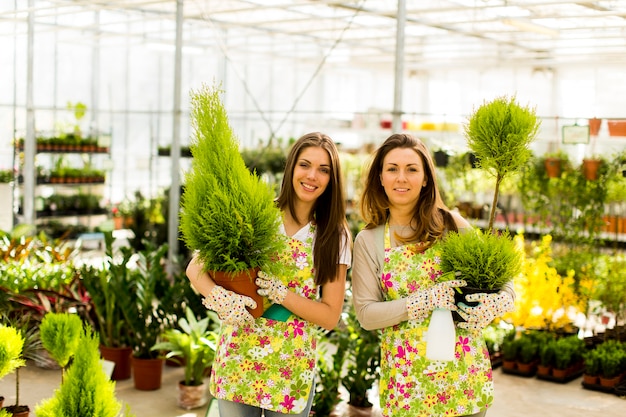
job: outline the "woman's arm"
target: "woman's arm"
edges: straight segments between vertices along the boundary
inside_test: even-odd
[[[282,305],[296,315],[327,330],[331,330],[335,328],[339,320],[342,311],[345,293],[347,265],[341,264],[337,266],[337,272],[336,279],[332,282],[328,282],[322,286],[322,296],[320,300],[313,300],[297,294],[292,291],[288,291]]]
[[[216,285],[207,272],[203,270],[203,266],[201,262],[198,258],[196,253],[192,258],[188,265],[186,269],[186,275],[190,282],[193,288],[203,296],[207,297],[215,285]]]
[[[395,325],[409,319],[406,305],[406,299],[401,299],[389,301],[385,301],[380,282],[381,267],[380,262],[383,254],[378,254],[376,248],[375,234],[373,230],[364,230],[358,234],[355,240],[353,253],[354,259],[352,269],[352,290],[353,302],[356,312],[357,318],[364,329],[369,330],[378,329]]]

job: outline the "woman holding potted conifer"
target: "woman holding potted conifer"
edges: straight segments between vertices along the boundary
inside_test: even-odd
[[[267,298],[275,305],[283,305],[285,316],[269,318],[265,315],[255,319],[246,308],[255,308],[256,303],[250,298],[225,289],[214,282],[198,258],[193,258],[186,270],[191,283],[204,297],[204,306],[216,312],[223,322],[216,354],[211,372],[210,391],[218,400],[220,414],[226,416],[275,416],[288,414],[292,416],[308,416],[314,395],[316,333],[319,327],[330,330],[338,323],[343,305],[347,269],[351,262],[351,238],[345,215],[345,201],[337,148],[329,137],[320,133],[309,133],[295,142],[288,155],[282,184],[277,203],[282,215],[280,230],[288,242],[274,261],[284,266],[280,275],[274,276],[261,271],[256,280],[259,294]]]
[[[352,278],[354,304],[359,321],[366,330],[382,329],[381,350],[380,403],[384,416],[404,417],[420,415],[437,416],[483,415],[493,399],[493,386],[490,357],[481,332],[494,318],[513,308],[513,290],[509,285],[503,292],[482,297],[480,306],[466,309],[467,322],[457,324],[452,361],[429,360],[426,350],[426,335],[432,312],[437,309],[460,310],[454,299],[455,288],[466,284],[462,279],[440,280],[442,274],[436,245],[449,231],[470,230],[471,226],[461,215],[446,208],[439,193],[434,164],[429,152],[422,142],[408,134],[394,134],[385,141],[374,154],[361,199],[361,212],[367,226],[355,238]],[[446,401],[437,400],[445,393]]]

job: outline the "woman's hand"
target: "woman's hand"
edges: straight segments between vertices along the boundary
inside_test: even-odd
[[[412,294],[407,299],[407,307],[408,315],[410,320],[421,320],[430,314],[434,309],[438,308],[447,309],[453,311],[457,310],[454,298],[454,288],[465,286],[466,282],[463,280],[451,280],[438,283],[436,285]]]
[[[479,302],[477,306],[471,307],[459,302],[457,313],[466,321],[458,323],[458,327],[468,330],[477,331],[484,329],[488,325],[496,318],[501,316],[505,313],[514,310],[514,303],[510,294],[503,291],[502,292],[490,294],[488,293],[482,293],[470,294],[465,297],[468,302]]]
[[[245,307],[253,309],[257,307],[257,303],[252,298],[238,294],[234,292],[227,290],[219,285],[215,285],[206,298],[201,301],[206,308],[216,312],[222,323],[231,325],[240,326],[249,323],[254,323],[255,319]]]
[[[262,271],[258,271],[258,276],[255,282],[260,287],[256,293],[262,296],[267,297],[275,304],[281,304],[283,303],[288,291],[287,287],[279,280],[275,278],[271,277]]]

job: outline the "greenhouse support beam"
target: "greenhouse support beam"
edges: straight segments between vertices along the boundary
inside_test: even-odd
[[[34,203],[35,195],[35,180],[36,176],[34,160],[35,160],[35,150],[36,146],[35,135],[34,98],[33,81],[34,51],[34,15],[35,11],[34,4],[34,0],[29,0],[28,26],[27,43],[27,65],[26,108],[26,132],[24,144],[24,203],[23,207],[24,221],[27,224],[35,224],[35,218],[36,216]]]
[[[181,80],[183,25],[183,0],[177,0],[175,63],[174,79],[173,135],[171,149],[171,174],[172,178],[169,196],[168,243],[169,247],[168,258],[168,274],[172,275],[175,263],[178,253],[178,231],[179,219],[178,219],[180,195],[180,132],[181,110]]]
[[[398,133],[402,131],[402,113],[404,70],[404,52],[405,34],[406,12],[406,0],[398,0],[397,15],[396,45],[395,56],[394,96],[394,101],[392,115],[392,133]]]

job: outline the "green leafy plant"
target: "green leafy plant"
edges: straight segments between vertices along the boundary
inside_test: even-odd
[[[516,244],[507,231],[500,234],[485,232],[478,229],[459,233],[453,232],[448,233],[445,239],[436,245],[440,252],[441,268],[449,279],[454,278],[452,272],[460,273],[460,277],[466,281],[468,287],[492,290],[499,289],[507,282],[520,273],[522,269],[522,262],[521,251],[517,248]]]
[[[318,360],[316,371],[316,381],[314,399],[312,408],[312,412],[317,416],[330,416],[333,411],[340,402],[341,398],[340,391],[342,369],[350,340],[350,333],[341,330],[328,332],[320,337],[320,353]]]
[[[90,298],[90,303],[92,307],[94,326],[99,335],[102,345],[109,347],[120,347],[128,345],[129,333],[124,321],[123,311],[120,298],[124,292],[129,291],[129,272],[128,263],[133,254],[131,249],[127,247],[120,247],[121,256],[116,256],[113,249],[113,243],[114,239],[111,232],[105,232],[105,256],[101,265],[83,265],[79,271],[82,282]]]
[[[129,342],[133,349],[133,354],[136,358],[149,359],[158,357],[158,352],[151,349],[156,344],[161,334],[169,324],[166,312],[162,305],[161,295],[164,288],[170,284],[165,269],[164,260],[167,254],[168,248],[167,244],[157,247],[149,241],[145,241],[146,249],[138,252],[136,266],[128,272],[128,286],[127,290],[118,295],[126,326],[129,331]]]
[[[191,386],[197,386],[203,383],[206,370],[213,364],[217,342],[219,322],[217,314],[211,311],[207,311],[207,316],[198,321],[191,309],[186,308],[186,317],[182,317],[177,321],[180,328],[166,329],[162,335],[163,341],[155,344],[152,349],[156,351],[167,351],[166,357],[178,362],[184,366],[184,385]]]
[[[366,330],[361,327],[356,318],[356,313],[351,308],[346,316],[346,331],[349,336],[345,361],[347,364],[345,373],[342,378],[341,383],[349,393],[349,404],[358,407],[371,407],[372,405],[368,399],[368,392],[372,387],[374,382],[378,379],[378,375],[380,362],[380,339],[379,332],[374,330]]]
[[[185,178],[185,191],[183,195],[180,226],[184,240],[189,248],[196,250],[206,269],[233,273],[259,267],[270,270],[279,263],[271,262],[272,257],[283,245],[279,233],[280,213],[274,202],[275,191],[258,176],[247,169],[238,148],[238,143],[231,128],[217,88],[205,87],[192,93],[192,107],[191,114],[193,133],[190,148],[193,155],[192,165]]]
[[[59,389],[56,390],[53,397],[44,400],[35,407],[36,416],[43,417],[74,416],[116,417],[122,408],[122,404],[115,398],[115,381],[109,381],[100,363],[100,354],[98,349],[99,337],[87,326],[83,331],[71,365],[65,374],[64,380]]]
[[[520,106],[515,99],[503,96],[483,104],[471,114],[465,127],[465,133],[469,147],[477,156],[479,166],[495,176],[495,190],[490,212],[488,229],[492,230],[498,200],[498,196],[501,182],[507,176],[522,168],[531,155],[529,146],[536,136],[541,122],[536,115],[535,110],[528,107]]]

